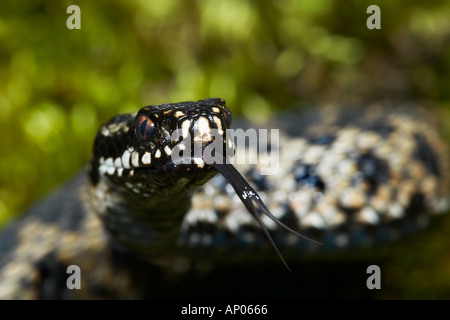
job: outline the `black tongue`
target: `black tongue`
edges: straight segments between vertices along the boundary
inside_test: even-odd
[[[242,175],[230,164],[226,163],[225,158],[222,164],[219,164],[212,161],[207,161],[210,159],[205,158],[206,162],[212,164],[225,178],[232,186],[239,197],[247,209],[258,222],[266,236],[288,270],[291,271],[289,267],[279,251],[268,230],[264,224],[260,216],[260,212],[264,213],[277,224],[288,231],[302,238],[320,245],[321,243],[300,234],[287,226],[277,219],[267,208],[256,191],[252,188]],[[257,206],[261,210],[257,211]]]

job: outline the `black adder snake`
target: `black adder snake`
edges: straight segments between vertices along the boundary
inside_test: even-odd
[[[196,146],[203,150],[217,139],[212,130],[224,136],[231,123],[231,114],[222,98],[144,107],[136,114],[117,115],[100,128],[95,139],[92,159],[87,169],[54,193],[33,207],[20,219],[3,230],[0,236],[0,298],[130,298],[157,297],[162,282],[158,278],[171,273],[183,274],[190,260],[231,264],[245,264],[252,261],[275,261],[277,248],[288,263],[308,251],[333,251],[391,241],[425,226],[431,215],[447,210],[448,158],[445,143],[439,138],[434,121],[425,110],[407,105],[387,108],[377,104],[364,109],[346,108],[330,108],[291,114],[264,127],[279,129],[279,141],[272,141],[266,156],[278,151],[279,165],[276,174],[262,175],[260,164],[240,164],[236,166],[210,161],[213,157],[224,160],[228,140],[220,140],[222,148],[207,156],[191,156]],[[67,269],[71,265],[80,266],[81,274],[81,290],[69,290],[66,285]],[[173,153],[187,150],[189,156],[173,161]],[[249,145],[248,154],[261,153]],[[321,245],[302,237],[318,240]]]

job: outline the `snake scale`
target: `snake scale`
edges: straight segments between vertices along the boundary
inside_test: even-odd
[[[363,108],[325,107],[289,113],[258,127],[266,129],[279,129],[278,139],[271,141],[265,153],[248,142],[246,152],[264,158],[276,153],[279,163],[276,173],[263,176],[261,163],[228,164],[224,155],[229,143],[225,136],[232,123],[231,114],[223,99],[216,99],[147,106],[135,113],[118,115],[100,128],[95,139],[92,158],[87,168],[4,229],[0,235],[0,299],[86,299],[159,297],[164,292],[168,297],[167,284],[178,279],[197,263],[199,270],[212,265],[262,267],[275,264],[279,273],[284,273],[280,258],[288,265],[308,252],[326,253],[390,242],[425,226],[433,215],[447,210],[449,162],[445,143],[439,136],[435,120],[425,108],[376,104]],[[81,272],[81,289],[68,289],[67,284],[67,267],[77,265]],[[203,151],[215,141],[220,147],[208,156],[194,154],[195,145]],[[173,153],[189,150],[188,154],[174,162]],[[253,128],[247,123],[241,122],[236,127]]]

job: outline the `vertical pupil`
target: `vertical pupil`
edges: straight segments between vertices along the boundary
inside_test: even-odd
[[[146,127],[148,119],[146,119],[141,123],[140,128],[140,133],[142,137],[145,137]]]

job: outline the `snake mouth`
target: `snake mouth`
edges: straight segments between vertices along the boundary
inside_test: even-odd
[[[149,194],[161,196],[175,194],[195,189],[205,183],[214,176],[217,172],[212,165],[206,164],[203,159],[195,157],[186,157],[173,161],[169,158],[159,162],[155,163],[150,166],[141,166],[130,169],[124,169],[119,177],[117,169],[115,174],[108,176],[109,180],[113,181],[113,185],[120,185],[122,189],[128,193],[145,195]]]
[[[146,179],[150,178],[153,179],[159,177],[164,180],[171,180],[178,176],[180,180],[188,175],[195,176],[200,176],[210,171],[214,171],[213,166],[206,164],[202,158],[185,158],[175,161],[168,161],[164,163],[156,165],[152,167],[143,167],[135,168],[133,175],[137,177],[141,176]]]
[[[160,148],[148,148],[144,145],[137,148],[129,147],[119,156],[106,158],[100,156],[98,165],[100,176],[111,182],[112,187],[118,186],[119,189],[124,190],[128,193],[143,194],[165,194],[176,193],[197,188],[213,177],[217,172],[210,163],[206,162],[203,156],[203,151],[210,143],[200,144],[192,144],[195,146],[190,148],[184,147],[191,152],[182,153],[178,152],[179,147],[182,143],[175,145],[165,144],[158,147]]]

